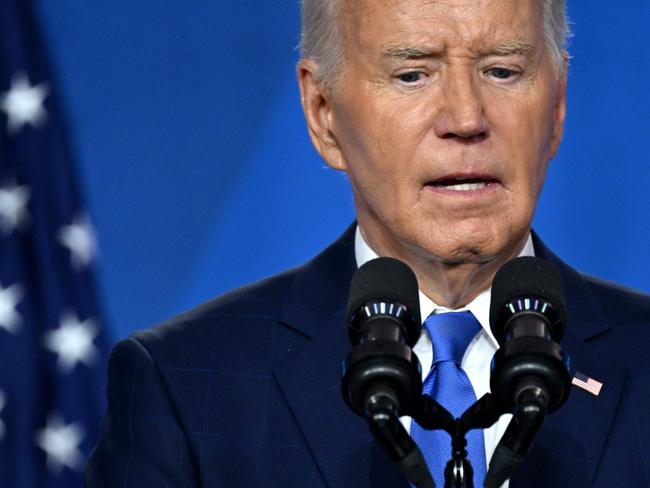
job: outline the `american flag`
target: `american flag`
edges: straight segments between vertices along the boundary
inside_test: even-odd
[[[57,86],[50,72],[37,26],[32,0],[1,0],[0,8],[0,486],[7,488],[58,487],[82,486],[81,475],[86,457],[95,442],[104,405],[104,385],[107,344],[102,332],[92,271],[95,254],[95,240],[88,216],[80,198],[72,159],[56,94]]]
[[[598,396],[604,384],[598,381],[579,372],[575,372],[574,376],[572,380],[572,384],[596,396]]]

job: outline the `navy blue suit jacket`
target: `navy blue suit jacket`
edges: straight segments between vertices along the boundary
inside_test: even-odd
[[[407,487],[406,482],[396,473],[383,453],[372,440],[364,421],[347,409],[340,394],[340,364],[351,347],[345,334],[344,313],[351,276],[356,268],[352,227],[334,244],[305,265],[215,299],[156,328],[134,334],[114,347],[109,366],[108,408],[100,441],[89,461],[85,478],[90,487],[385,487]],[[650,297],[582,275],[564,264],[535,237],[535,254],[555,263],[565,282],[570,324],[562,343],[575,369],[605,384],[597,397],[574,387],[565,406],[547,419],[529,456],[511,481],[511,487],[650,487]]]

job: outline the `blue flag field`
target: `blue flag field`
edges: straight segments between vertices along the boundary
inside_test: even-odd
[[[96,250],[93,232],[79,192],[73,160],[57,98],[57,85],[48,68],[30,0],[3,0],[0,4],[0,486],[9,488],[82,486],[81,475],[86,458],[96,440],[104,405],[106,347],[92,273]]]

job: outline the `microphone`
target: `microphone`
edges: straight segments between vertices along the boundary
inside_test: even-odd
[[[519,257],[504,264],[496,274],[492,286],[490,317],[491,330],[501,347],[493,357],[490,382],[491,390],[506,411],[513,413],[513,418],[493,454],[485,482],[486,487],[497,488],[507,479],[523,460],[529,450],[547,414],[555,411],[562,406],[568,397],[571,383],[569,360],[558,343],[566,330],[567,317],[562,279],[552,264],[539,258],[529,257]]]
[[[348,406],[359,415],[367,417],[371,407],[380,396],[389,400],[400,415],[408,415],[411,406],[421,394],[422,388],[420,363],[411,349],[420,335],[421,324],[419,306],[418,284],[415,275],[407,265],[396,259],[383,257],[368,262],[359,268],[352,279],[347,311],[348,336],[354,348],[344,363],[343,396]]]
[[[422,454],[399,420],[400,416],[415,414],[422,397],[421,367],[418,359],[411,349],[419,338],[421,326],[417,277],[407,265],[396,259],[383,257],[368,262],[359,268],[352,279],[346,318],[348,335],[354,348],[343,361],[342,395],[348,407],[367,420],[372,435],[387,453],[396,468],[416,487],[433,488],[434,484]]]

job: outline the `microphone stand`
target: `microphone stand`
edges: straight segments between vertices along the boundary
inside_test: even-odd
[[[490,463],[485,482],[485,488],[498,488],[508,479],[521,463],[527,454],[546,417],[548,404],[548,398],[538,390],[532,389],[523,392],[520,399],[521,403],[516,409],[512,418],[503,436],[499,442],[494,452]]]
[[[487,393],[466,410],[459,419],[454,419],[443,407],[427,395],[422,395],[423,399],[420,403],[420,410],[416,412],[413,418],[422,427],[427,430],[442,429],[449,433],[451,437],[452,456],[445,469],[445,488],[473,488],[473,470],[470,462],[467,458],[467,442],[465,436],[471,429],[484,429],[493,425],[503,413],[507,413],[503,404],[491,393]],[[441,417],[441,410],[449,417],[445,422],[438,421]]]
[[[443,430],[450,434],[452,456],[445,468],[445,488],[474,488],[473,471],[466,451],[467,441],[465,437],[471,429],[486,429],[496,423],[501,415],[512,412],[511,407],[492,393],[487,393],[478,400],[456,419],[441,405],[428,395],[420,395],[406,413],[425,430]],[[522,392],[512,418],[491,459],[484,484],[484,488],[498,488],[507,480],[520,464],[528,452],[548,413],[548,397],[540,389],[532,388]],[[394,465],[406,479],[418,488],[436,488],[419,448],[399,420],[395,400],[380,394],[369,399],[366,416],[371,434],[388,455]]]
[[[395,403],[384,395],[370,398],[367,410],[367,419],[371,433],[380,446],[385,450],[394,465],[406,479],[418,488],[435,488],[435,484],[428,469],[420,450],[399,420],[395,407]],[[440,424],[453,419],[445,409],[437,417]]]
[[[487,428],[494,424],[505,411],[504,406],[489,392],[472,405],[460,418],[456,419],[443,407],[428,395],[421,395],[412,409],[412,418],[425,430],[444,430],[450,434],[452,442],[452,457],[445,469],[445,488],[473,488],[473,470],[467,456],[465,435],[469,430]],[[367,419],[371,434],[388,455],[394,465],[405,477],[410,482],[419,488],[435,488],[434,483],[419,449],[399,420],[394,401],[382,394],[370,399],[367,409]]]

